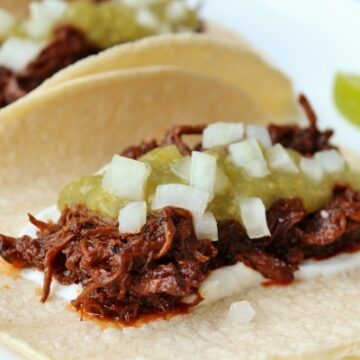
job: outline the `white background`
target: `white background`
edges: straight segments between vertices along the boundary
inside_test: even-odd
[[[337,133],[336,141],[360,152],[360,129],[350,123],[337,112],[332,99],[332,87],[335,74],[338,70],[360,74],[360,0],[208,0],[204,0],[206,4],[204,11],[205,17],[215,20],[238,32],[266,57],[269,61],[286,73],[292,79],[296,91],[304,92],[311,101],[317,113],[322,127],[327,126],[335,128]]]
[[[335,73],[340,70],[354,72],[360,74],[360,0],[205,0],[206,4],[203,12],[205,17],[216,21],[238,32],[266,57],[271,62],[285,72],[292,80],[297,92],[302,91],[308,96],[317,112],[322,127],[329,126],[335,128],[337,132],[336,141],[360,152],[360,129],[350,124],[337,112],[332,99],[332,85]],[[0,360],[20,360],[21,358],[8,352],[4,349],[0,349]]]

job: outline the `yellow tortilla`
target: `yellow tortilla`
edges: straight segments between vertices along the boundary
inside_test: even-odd
[[[230,41],[207,35],[199,34],[173,34],[151,37],[132,43],[116,46],[101,53],[83,60],[61,71],[47,81],[34,92],[39,93],[44,92],[56,85],[73,79],[114,70],[134,68],[157,65],[172,65],[195,71],[201,74],[223,80],[251,96],[261,109],[269,118],[272,122],[281,123],[293,121],[298,119],[291,83],[283,74],[269,65],[260,57],[243,43],[236,41]],[[219,34],[223,33],[219,29]]]
[[[80,321],[79,314],[71,311],[63,300],[53,297],[44,305],[39,302],[35,284],[8,275],[9,269],[0,261],[0,340],[29,359],[57,360],[180,359],[347,359],[360,353],[360,305],[357,300],[360,296],[360,272],[295,284],[285,287],[255,289],[245,294],[211,305],[197,308],[188,316],[180,316],[167,321],[156,321],[140,328],[103,327],[92,321]],[[27,211],[35,212],[55,202],[58,190],[65,182],[78,175],[91,172],[109,160],[112,154],[119,151],[125,146],[151,136],[155,130],[181,123],[202,123],[219,120],[248,120],[261,119],[262,115],[247,97],[236,89],[221,82],[179,69],[162,67],[114,73],[79,79],[70,84],[61,85],[40,96],[24,99],[0,113],[0,205],[0,225],[2,233],[16,234],[25,223]],[[229,303],[245,297],[257,312],[253,322],[241,325],[226,324],[225,318]]]
[[[32,0],[0,0],[0,8],[4,9],[12,13],[15,17],[20,18],[21,18],[25,17],[28,13],[28,7],[31,1]]]

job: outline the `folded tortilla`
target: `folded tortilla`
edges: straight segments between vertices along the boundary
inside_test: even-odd
[[[245,294],[210,305],[192,309],[191,314],[153,322],[138,328],[123,328],[88,320],[80,321],[79,313],[70,310],[69,304],[53,296],[44,305],[39,302],[39,292],[35,285],[23,279],[8,265],[0,261],[0,340],[29,359],[53,360],[108,359],[285,359],[347,359],[360,354],[360,304],[356,299],[360,297],[360,271],[281,287],[254,289]],[[41,95],[22,100],[0,113],[0,205],[1,232],[16,235],[26,222],[26,213],[37,211],[55,202],[59,188],[73,177],[91,172],[105,163],[113,153],[152,135],[158,129],[170,127],[175,124],[226,120],[255,121],[262,118],[262,114],[248,97],[235,88],[219,81],[179,69],[162,67],[128,71],[122,71],[78,79],[71,83],[58,86]],[[244,298],[250,301],[256,312],[256,317],[251,323],[239,325],[226,323],[226,315],[230,302]]]
[[[155,36],[131,43],[116,46],[101,53],[83,60],[61,71],[38,88],[35,92],[40,93],[45,91],[56,85],[72,79],[102,73],[109,71],[159,65],[168,65],[180,67],[222,80],[236,87],[250,96],[264,113],[268,115],[270,120],[276,123],[293,122],[298,119],[298,113],[296,108],[291,84],[285,75],[268,64],[256,53],[249,48],[246,43],[236,39],[236,37],[225,30],[215,26],[214,32],[219,36],[211,36],[203,34],[176,34]]]
[[[18,18],[22,18],[26,16],[28,12],[28,7],[31,0],[0,0],[0,8],[4,9],[10,12]]]

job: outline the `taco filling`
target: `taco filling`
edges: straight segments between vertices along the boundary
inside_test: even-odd
[[[124,0],[103,1],[77,0],[68,3],[62,0],[44,0],[30,3],[30,18],[21,21],[14,18],[11,14],[0,8],[0,108],[13,102],[34,89],[56,72],[77,61],[114,45],[136,40],[145,37],[165,33],[172,33],[190,31],[197,32],[202,30],[202,24],[199,19],[196,8],[190,7],[185,0],[154,0],[150,1],[138,0],[134,1]]]
[[[126,149],[121,155],[117,155],[97,174],[75,180],[61,191],[58,202],[59,218],[53,222],[45,222],[30,215],[30,221],[37,229],[36,236],[23,235],[18,238],[0,236],[0,254],[8,262],[19,268],[34,268],[44,273],[42,301],[46,302],[51,291],[52,279],[65,286],[76,285],[77,292],[71,303],[80,313],[103,319],[110,319],[130,324],[149,315],[165,315],[183,312],[196,305],[213,301],[240,292],[250,286],[277,284],[290,284],[294,281],[346,270],[360,259],[354,252],[360,248],[360,177],[351,170],[340,153],[330,142],[332,131],[321,131],[317,128],[315,116],[305,98],[301,96],[300,100],[308,115],[310,123],[308,127],[270,125],[266,127],[236,123],[217,123],[207,126],[181,126],[171,129],[162,141],[151,141]],[[184,142],[185,135],[201,136],[201,142],[193,147]]]

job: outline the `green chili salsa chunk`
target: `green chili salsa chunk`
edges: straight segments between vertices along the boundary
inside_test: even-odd
[[[211,155],[216,155],[218,169],[224,173],[229,180],[226,188],[219,194],[215,194],[207,209],[213,212],[217,220],[228,219],[237,219],[241,221],[238,211],[238,198],[243,197],[258,197],[263,201],[267,209],[277,200],[297,197],[301,198],[309,211],[315,211],[321,209],[331,198],[334,184],[339,182],[349,184],[356,190],[360,191],[360,180],[358,175],[351,171],[347,165],[342,172],[332,173],[326,173],[320,182],[316,182],[301,171],[295,174],[271,170],[268,176],[261,178],[248,177],[241,168],[235,166],[227,153],[222,150],[211,150]],[[128,203],[128,201],[109,194],[102,186],[102,175],[94,175],[80,178],[72,182],[61,191],[58,204],[60,210],[67,206],[80,204],[107,217],[117,218],[120,209]],[[155,192],[157,185],[172,183],[186,184],[186,181],[173,173],[171,166],[183,157],[175,146],[159,147],[151,151],[139,159],[151,167],[151,173],[146,186],[146,199],[151,210],[151,201]],[[301,159],[300,154],[292,150],[286,150],[298,166]]]
[[[73,25],[84,32],[89,40],[96,46],[101,49],[107,48],[114,45],[136,40],[149,36],[156,35],[164,32],[168,33],[186,31],[196,31],[200,29],[201,25],[197,11],[198,10],[187,5],[185,0],[155,0],[144,6],[128,6],[125,1],[120,0],[116,1],[97,3],[87,0],[79,0],[68,4],[65,12],[56,22],[55,26],[59,24]],[[26,26],[28,19],[15,23],[6,33],[0,34],[0,43],[11,37],[28,38],[39,41],[51,41],[52,29],[50,28],[48,32],[41,32],[35,38],[26,31]]]

